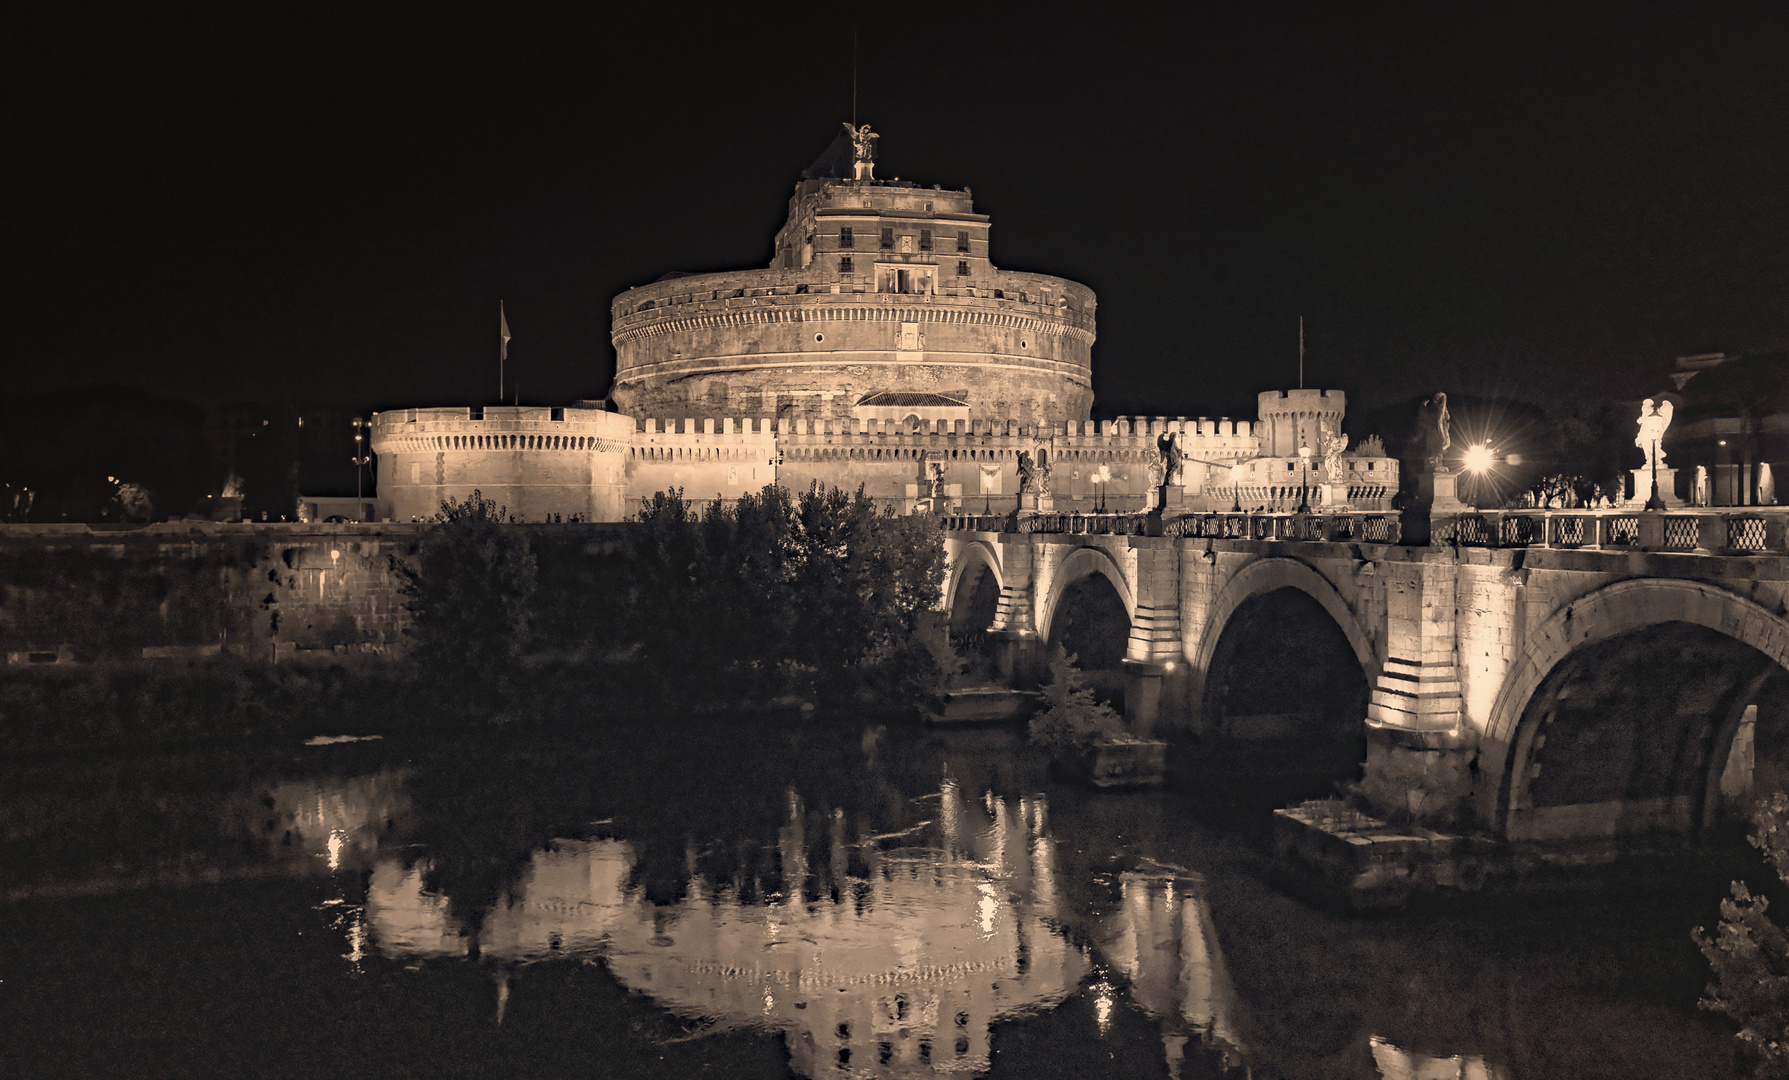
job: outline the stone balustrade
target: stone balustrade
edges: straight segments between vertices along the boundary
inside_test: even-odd
[[[1736,507],[1670,512],[1649,512],[1623,508],[1611,510],[1509,510],[1465,513],[1433,520],[1432,543],[1489,548],[1607,549],[1730,555],[1789,552],[1789,508]]]
[[[1280,541],[1398,543],[1400,534],[1399,515],[1365,510],[1316,514],[1276,513],[1201,513],[1161,518],[1148,512],[1126,513],[1032,512],[1020,514],[955,514],[942,517],[942,526],[947,531],[1149,536]]]

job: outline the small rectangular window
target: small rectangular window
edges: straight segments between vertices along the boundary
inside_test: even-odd
[[[806,294],[808,291],[808,283],[798,283],[794,290],[795,294]]]
[[[921,229],[919,246],[921,251],[928,251],[932,250],[932,233],[930,229]]]
[[[854,246],[854,236],[852,227],[845,226],[840,229],[839,247],[842,249],[852,249]]]
[[[557,422],[565,421],[565,411],[563,407],[553,407],[550,411],[550,420]]]
[[[484,408],[477,406],[469,407],[469,420],[482,421],[484,418]]]
[[[959,252],[970,252],[969,235],[968,231],[958,231],[956,249]]]
[[[892,249],[894,245],[894,231],[892,227],[882,228],[880,235],[880,246],[884,249]]]
[[[957,276],[968,276],[970,272],[968,260],[958,260],[957,265]]]
[[[840,258],[839,269],[840,274],[852,274],[854,271],[853,259],[849,256]]]

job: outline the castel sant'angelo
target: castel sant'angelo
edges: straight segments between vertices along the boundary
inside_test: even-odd
[[[769,268],[666,277],[618,295],[610,306],[617,373],[609,397],[560,407],[490,406],[397,409],[377,414],[372,428],[380,519],[428,519],[445,500],[481,491],[520,520],[620,521],[656,491],[679,489],[691,500],[731,500],[774,481],[795,490],[817,483],[865,492],[903,512],[1012,510],[1023,481],[1036,509],[1131,512],[1152,508],[1164,495],[1185,510],[1338,505],[1382,509],[1397,489],[1397,464],[1371,443],[1350,451],[1340,433],[1346,397],[1335,389],[1262,392],[1256,420],[1131,417],[1091,422],[1097,299],[1089,288],[1068,279],[996,268],[989,259],[989,218],[974,212],[971,192],[874,177],[877,135],[847,126],[797,184]]]

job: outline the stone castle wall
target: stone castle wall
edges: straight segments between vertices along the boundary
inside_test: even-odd
[[[393,410],[374,415],[371,439],[378,470],[376,513],[380,519],[401,522],[429,520],[445,499],[466,500],[475,489],[522,521],[568,520],[617,521],[624,515],[626,458],[633,431],[632,419],[595,408],[552,408],[493,406],[476,410],[459,408]]]

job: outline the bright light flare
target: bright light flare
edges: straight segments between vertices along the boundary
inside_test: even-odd
[[[1464,453],[1463,463],[1466,470],[1473,473],[1480,474],[1490,471],[1496,461],[1496,456],[1493,450],[1486,444],[1481,443],[1467,447]]]

